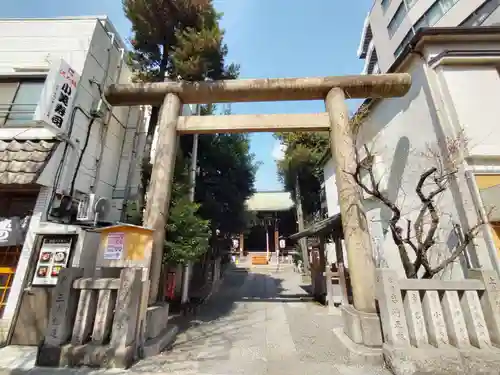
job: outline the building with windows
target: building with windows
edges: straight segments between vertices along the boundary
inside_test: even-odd
[[[91,267],[97,248],[98,235],[90,230],[96,225],[124,220],[128,202],[137,194],[140,181],[140,168],[145,138],[145,128],[143,107],[110,107],[101,94],[109,84],[130,82],[132,73],[125,62],[126,46],[107,17],[72,17],[49,19],[0,19],[0,331],[3,341],[24,345],[37,345],[47,325],[51,294],[61,268],[68,266]]]
[[[498,128],[500,88],[500,26],[480,27],[421,28],[387,71],[391,73],[409,73],[412,78],[412,86],[409,92],[402,98],[365,100],[366,116],[361,125],[357,140],[362,158],[365,145],[373,154],[374,175],[380,191],[391,201],[396,203],[401,211],[400,223],[415,223],[422,203],[416,192],[416,187],[423,173],[433,167],[440,168],[441,162],[452,163],[455,178],[440,196],[436,206],[440,216],[440,223],[436,243],[432,250],[433,262],[448,257],[463,234],[461,227],[464,231],[482,222],[489,222],[481,226],[473,245],[463,255],[447,266],[440,276],[443,279],[462,279],[470,268],[494,269],[500,274],[500,162],[500,141]],[[371,235],[374,261],[377,267],[388,267],[405,276],[399,251],[393,240],[389,226],[393,214],[374,197],[363,193],[363,203]],[[337,215],[340,211],[336,181],[336,165],[330,154],[326,154],[323,163],[327,203],[329,216]]]
[[[385,73],[402,52],[404,48],[416,33],[419,28],[426,27],[488,26],[500,24],[500,0],[375,0],[373,5],[365,21],[358,51],[358,57],[365,60],[363,73],[368,74]]]

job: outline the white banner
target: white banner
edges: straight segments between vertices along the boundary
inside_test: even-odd
[[[35,120],[41,120],[58,128],[65,129],[70,118],[73,108],[73,104],[80,76],[71,68],[67,62],[62,59],[52,65],[51,70],[49,71],[35,115]]]

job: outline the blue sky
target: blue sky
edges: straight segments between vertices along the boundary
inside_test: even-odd
[[[364,19],[372,4],[372,0],[214,0],[217,9],[225,13],[221,24],[226,30],[226,42],[229,48],[229,61],[241,64],[241,78],[258,78],[341,75],[348,74],[358,74],[362,69],[362,61],[357,59],[356,52]],[[130,25],[122,12],[121,1],[117,0],[17,0],[4,2],[1,8],[0,17],[6,18],[74,16],[79,15],[107,15],[125,40],[130,34]],[[269,132],[251,135],[251,149],[261,163],[257,176],[257,190],[281,190],[283,186],[278,182],[273,151],[276,147],[276,142]],[[232,109],[233,114],[268,113],[303,113],[324,111],[323,102],[279,102],[265,103],[233,104]]]

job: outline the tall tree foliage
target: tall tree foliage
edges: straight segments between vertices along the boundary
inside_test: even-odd
[[[279,179],[284,183],[285,189],[293,194],[292,195],[296,200],[296,186],[297,178],[299,185],[301,198],[305,215],[310,216],[319,210],[321,202],[320,197],[322,178],[322,168],[318,165],[329,145],[329,137],[328,133],[318,132],[297,132],[295,133],[275,133],[275,137],[285,146],[284,159],[277,161]]]
[[[187,196],[189,187],[186,172],[192,147],[192,136],[182,136],[174,177],[171,211],[167,226],[167,236],[165,261],[169,263],[185,263],[199,256],[199,250],[207,247],[207,231],[213,236],[217,229],[226,236],[241,229],[246,225],[244,201],[253,193],[256,166],[249,151],[248,137],[236,134],[217,134],[199,136],[198,166],[200,173],[197,178],[195,203],[191,203]],[[154,82],[163,81],[166,76],[173,80],[200,81],[206,79],[232,79],[238,77],[239,67],[233,64],[227,65],[225,61],[228,50],[223,40],[224,32],[219,26],[220,15],[214,9],[210,0],[123,0],[124,11],[132,24],[133,33],[132,42],[134,49],[129,58],[135,73],[136,81]],[[153,109],[148,131],[148,144],[143,171],[142,185],[145,189],[149,183],[150,174],[149,151],[158,118],[158,107]],[[202,114],[211,114],[214,106],[203,106]]]
[[[210,219],[213,232],[218,229],[224,237],[238,233],[246,228],[248,218],[246,213],[245,202],[255,191],[254,186],[256,170],[258,166],[254,160],[254,155],[250,153],[248,134],[206,134],[199,137],[198,165],[200,172],[196,184],[196,201],[201,202],[200,215],[205,218]],[[203,108],[202,114],[211,114],[214,110],[214,106],[207,106]]]
[[[122,0],[124,10],[127,17],[131,22],[133,35],[131,40],[134,49],[128,57],[136,73],[135,77],[136,81],[153,82],[163,81],[167,76],[171,79],[180,79],[193,81],[208,78],[212,79],[235,78],[238,73],[238,66],[234,65],[225,66],[224,61],[227,54],[227,47],[223,42],[224,33],[219,26],[220,15],[215,11],[211,0]],[[148,157],[152,139],[159,115],[159,108],[154,106],[148,128],[148,135],[146,157]]]
[[[167,234],[165,242],[164,263],[169,265],[184,264],[198,260],[207,250],[209,246],[209,240],[211,235],[210,226],[210,220],[206,220],[200,217],[198,213],[201,204],[189,201],[188,169],[184,167],[185,163],[177,163],[182,165],[177,170],[176,182],[174,182],[172,192],[172,199],[168,221],[166,226]],[[178,159],[182,160],[182,156]]]

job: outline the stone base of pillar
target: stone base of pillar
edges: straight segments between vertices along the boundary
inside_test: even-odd
[[[350,365],[371,365],[382,366],[384,363],[382,348],[374,348],[354,343],[344,332],[342,328],[335,328],[333,332],[340,344],[338,348],[342,353],[344,361]]]
[[[361,312],[357,310],[351,305],[342,305],[340,309],[342,314],[344,327],[344,332],[347,337],[355,343],[372,348],[381,348],[383,343],[382,339],[380,319],[379,314]]]
[[[93,367],[116,368],[128,369],[135,361],[135,347],[132,345],[120,348],[115,348],[108,346],[87,344],[83,345],[78,345],[68,344],[57,347],[45,344],[41,344],[38,349],[36,361],[36,366],[43,367],[78,367],[83,365]]]
[[[383,347],[383,354],[387,366],[394,375],[415,375],[422,374],[445,375],[453,374],[466,375],[499,374],[498,370],[500,365],[500,350],[496,348],[486,349],[479,349],[472,347],[463,349],[451,348],[438,348],[431,346],[424,348],[397,348],[384,344]]]

